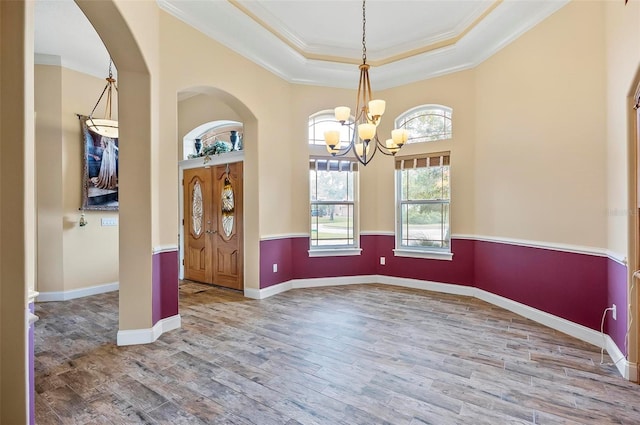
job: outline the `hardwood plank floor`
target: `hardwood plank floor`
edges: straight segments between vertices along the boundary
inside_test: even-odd
[[[600,365],[600,349],[476,299],[381,285],[360,285],[294,290],[261,301],[248,299],[236,292],[192,282],[183,282],[180,287],[181,329],[163,335],[153,344],[125,347],[115,347],[117,327],[117,292],[63,302],[37,304],[36,343],[36,419],[38,424],[408,424],[640,424],[640,386],[623,380],[612,365]]]

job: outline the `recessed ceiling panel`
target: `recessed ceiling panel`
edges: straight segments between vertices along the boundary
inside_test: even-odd
[[[379,60],[389,56],[393,56],[459,35],[470,26],[495,2],[491,0],[455,1],[447,0],[417,1],[413,0],[383,1],[367,1],[366,8],[366,34],[367,56],[374,60]],[[274,0],[270,1],[238,0],[230,3],[241,5],[251,17],[256,18],[271,30],[285,38],[299,49],[307,53],[331,56],[344,56],[360,59],[362,49],[362,2],[355,0],[303,1],[292,1]]]

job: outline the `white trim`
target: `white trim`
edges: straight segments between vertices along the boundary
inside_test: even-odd
[[[543,311],[475,287],[380,275],[363,275],[356,276],[302,279],[295,279],[263,289],[245,289],[245,296],[257,299],[263,299],[292,289],[374,283],[405,287],[443,293],[474,297],[496,306],[500,307],[548,327],[601,348],[605,348],[614,362],[619,361],[616,365],[621,375],[626,379],[636,381],[638,376],[637,365],[628,362],[610,337],[606,334],[604,340],[600,332]]]
[[[358,276],[349,276],[341,277],[319,278],[297,279],[291,279],[292,289],[309,288],[331,286],[339,286],[355,284],[365,284],[378,283],[378,275],[362,275]]]
[[[453,252],[439,251],[416,250],[404,249],[393,249],[394,256],[399,257],[420,258],[425,259],[429,259],[444,260],[451,261],[453,257]]]
[[[609,335],[605,335],[605,348],[619,372],[625,379],[630,380],[630,375],[631,369],[636,367],[631,365],[620,350],[617,345]]]
[[[40,292],[36,299],[37,303],[38,302],[65,301],[78,298],[94,295],[115,291],[119,289],[119,282],[114,282],[106,284],[77,289],[66,291],[62,291]]]
[[[159,246],[154,246],[152,249],[152,253],[153,255],[166,252],[174,252],[178,251],[178,245],[157,245]]]
[[[361,236],[395,236],[395,232],[391,231],[367,231],[363,232],[359,232]]]
[[[602,248],[590,247],[577,245],[538,241],[501,237],[466,234],[452,234],[451,239],[454,240],[458,239],[483,241],[544,249],[558,251],[606,257],[622,265],[627,266],[627,257],[622,254]],[[260,241],[293,238],[306,238],[310,237],[309,233],[292,233],[288,234],[278,234],[261,236]],[[391,231],[362,231],[359,236],[395,236],[395,233]],[[408,250],[399,250],[403,252]]]
[[[326,257],[349,256],[359,256],[362,252],[362,248],[329,248],[325,249],[319,248],[321,249],[308,249],[308,257]]]
[[[467,296],[473,297],[476,288],[468,286],[462,285],[451,284],[420,280],[416,279],[402,278],[392,276],[376,275],[377,280],[375,283],[411,288],[443,293]]]
[[[61,56],[57,55],[46,54],[38,53],[34,53],[34,65],[48,65],[62,67],[62,60]]]
[[[474,297],[489,303],[500,307],[541,324],[602,348],[603,344],[602,336],[600,332],[543,311],[509,299],[483,290],[476,287]]]
[[[233,151],[214,155],[210,155],[206,161],[206,156],[179,161],[179,166],[180,170],[199,168],[203,167],[206,168],[213,166],[244,161],[244,150],[239,151]],[[182,174],[179,179],[182,179]]]
[[[117,345],[120,346],[144,344],[151,343],[164,333],[181,327],[181,316],[179,314],[160,320],[151,328],[145,329],[123,330],[119,330],[117,334]]]
[[[30,304],[34,302],[36,298],[37,297],[38,297],[40,293],[34,290],[30,289],[28,291],[28,304]]]
[[[614,252],[610,250],[606,250],[606,256],[613,261],[614,261],[624,266],[628,266],[628,262],[627,257],[622,254]]]
[[[559,251],[607,257],[607,253],[605,249],[593,247],[567,244],[526,240],[512,238],[477,235],[467,235],[456,234],[452,235],[452,239],[467,239],[513,245]]]
[[[281,239],[304,238],[309,238],[311,234],[307,233],[292,233],[288,234],[276,234],[261,236],[259,241],[277,240]]]
[[[291,281],[289,281],[282,283],[278,284],[262,289],[244,288],[244,296],[248,298],[257,299],[259,300],[267,298],[289,290],[293,288]]]

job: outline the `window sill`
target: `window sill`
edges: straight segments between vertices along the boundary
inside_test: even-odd
[[[394,249],[393,251],[395,256],[400,257],[407,257],[416,258],[431,259],[451,261],[453,256],[453,252],[435,251],[422,251],[406,249]]]
[[[331,248],[327,249],[308,249],[309,257],[323,257],[346,256],[354,256],[361,255],[362,249],[358,248]]]

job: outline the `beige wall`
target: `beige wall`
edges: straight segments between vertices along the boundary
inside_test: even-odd
[[[163,171],[167,171],[166,186],[176,188],[163,193],[161,204],[166,214],[160,236],[163,243],[174,243],[178,230],[178,195],[176,184],[179,176],[171,170],[177,170],[179,135],[177,117],[177,93],[186,90],[199,92],[214,96],[233,110],[244,124],[245,184],[245,258],[254,259],[245,263],[245,286],[256,289],[259,284],[259,238],[261,234],[286,233],[290,226],[292,205],[291,200],[291,181],[289,145],[291,138],[287,119],[290,115],[291,102],[290,85],[253,63],[229,50],[164,12],[160,12],[162,73],[161,96],[161,145],[165,152],[172,152],[161,161]]]
[[[178,133],[177,137],[178,151],[178,155],[180,159],[184,157],[183,142],[184,137],[193,129],[203,124],[214,121],[219,120],[241,121],[241,117],[226,103],[214,95],[208,95],[200,94],[178,102]]]
[[[118,282],[118,227],[101,227],[101,218],[118,217],[118,213],[109,211],[86,211],[87,226],[79,227],[82,186],[83,160],[83,146],[78,113],[89,115],[106,83],[105,80],[57,66],[36,65],[35,88],[37,120],[36,124],[38,200],[38,276],[37,289],[41,292],[51,292],[64,291],[110,283]],[[104,99],[95,112],[96,117],[104,116]],[[117,102],[114,102],[113,118],[117,120]]]
[[[41,292],[60,291],[64,290],[63,210],[63,186],[62,177],[63,173],[62,113],[62,68],[58,66],[46,66],[36,65],[35,70],[35,93],[36,131],[35,135],[36,153],[37,233],[37,275],[36,290]]]
[[[79,121],[76,113],[89,115],[106,84],[105,80],[63,68],[62,75],[62,90],[63,102],[61,119],[62,129],[62,160],[63,204],[64,216],[58,218],[58,225],[63,226],[64,254],[64,290],[110,283],[118,281],[118,226],[106,227],[101,226],[101,218],[117,218],[119,213],[108,211],[86,211],[87,226],[81,227],[77,224],[80,217],[78,209],[82,204],[81,194],[84,153]],[[95,117],[104,117],[104,98],[95,113]],[[117,102],[114,102],[112,117],[117,120]]]
[[[476,149],[475,234],[482,235],[567,244],[602,248],[606,246],[606,151],[604,142],[605,132],[605,78],[603,30],[603,2],[573,2],[568,5],[483,63],[476,69]]]

